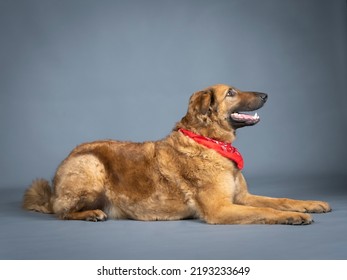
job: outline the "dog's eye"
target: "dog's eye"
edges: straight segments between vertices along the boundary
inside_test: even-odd
[[[236,91],[233,89],[229,89],[227,93],[227,96],[231,96],[231,97],[236,95]]]

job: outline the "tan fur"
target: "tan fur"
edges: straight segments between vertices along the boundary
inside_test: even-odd
[[[308,224],[312,222],[311,215],[302,212],[314,212],[318,213],[330,211],[330,207],[326,202],[314,201],[303,201],[263,197],[252,195],[248,192],[246,182],[241,172],[232,161],[223,157],[215,151],[201,146],[180,132],[178,128],[185,128],[195,133],[226,142],[232,142],[235,138],[235,131],[238,125],[229,121],[230,113],[242,108],[249,110],[260,108],[265,102],[258,93],[242,92],[226,85],[215,85],[192,95],[187,113],[166,138],[160,141],[139,143],[112,141],[98,141],[77,146],[59,166],[54,177],[52,193],[48,182],[42,179],[34,181],[24,195],[23,208],[46,213],[55,213],[60,219],[72,219],[94,221],[102,221],[108,218],[146,220],[173,220],[191,218],[199,218],[210,224],[252,224],[256,223],[277,224]],[[226,94],[231,88],[238,94],[230,97]]]
[[[28,210],[36,211],[46,213],[53,213],[51,201],[52,192],[50,187],[49,182],[43,179],[38,179],[33,181],[31,187],[26,190],[23,201],[23,207]]]

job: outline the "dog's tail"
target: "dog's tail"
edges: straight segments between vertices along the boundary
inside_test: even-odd
[[[52,189],[48,181],[44,179],[37,179],[32,182],[29,188],[25,192],[22,205],[25,210],[35,211],[45,213],[53,213],[52,202]]]

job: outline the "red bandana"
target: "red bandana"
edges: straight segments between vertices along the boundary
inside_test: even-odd
[[[242,156],[236,148],[231,145],[231,143],[228,143],[219,141],[193,133],[193,132],[180,128],[179,131],[183,133],[185,135],[192,139],[196,142],[208,148],[212,149],[216,151],[223,156],[235,162],[237,166],[240,170],[242,169],[244,164]]]

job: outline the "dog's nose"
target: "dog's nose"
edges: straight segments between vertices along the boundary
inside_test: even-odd
[[[260,98],[264,101],[262,102],[266,102],[267,101],[268,95],[264,93],[259,93]]]

